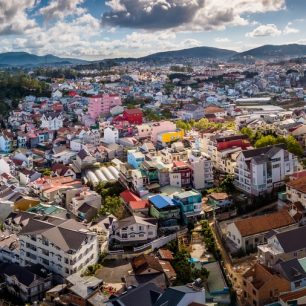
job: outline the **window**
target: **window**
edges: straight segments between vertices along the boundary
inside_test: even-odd
[[[275,164],[275,166],[274,164],[272,168],[279,168],[280,166],[280,164]]]

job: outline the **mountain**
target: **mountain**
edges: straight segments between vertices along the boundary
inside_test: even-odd
[[[235,61],[236,60],[238,61],[246,59],[255,60],[257,59],[264,60],[278,59],[293,58],[306,56],[306,45],[292,44],[286,45],[266,45],[245,51],[234,55],[231,59]]]
[[[177,59],[178,58],[191,58],[214,59],[226,59],[231,57],[238,53],[235,51],[210,47],[196,47],[192,48],[174,51],[170,51],[155,53],[141,58],[138,60],[159,60],[171,58]]]
[[[26,66],[49,65],[58,65],[63,64],[61,65],[74,64],[83,64],[88,62],[84,60],[75,59],[71,58],[62,58],[52,55],[48,55],[40,56],[32,54],[25,52],[9,52],[5,53],[0,53],[0,66]]]

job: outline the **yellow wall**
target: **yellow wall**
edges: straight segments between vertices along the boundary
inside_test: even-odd
[[[180,139],[181,141],[184,137],[184,130],[180,130],[173,132],[169,132],[162,134],[162,135],[161,139],[163,143],[168,143],[172,141],[178,140]]]
[[[15,210],[24,211],[39,204],[40,202],[40,200],[38,199],[32,198],[34,199],[25,199],[23,198],[15,202],[14,206]]]

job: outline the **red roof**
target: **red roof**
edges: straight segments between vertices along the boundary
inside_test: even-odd
[[[124,112],[128,114],[142,114],[142,110],[140,109],[134,108],[136,109],[125,109]]]
[[[173,166],[176,167],[181,168],[182,167],[186,167],[186,163],[184,162],[179,161],[175,161],[174,163],[173,161]]]
[[[148,200],[141,200],[137,201],[131,201],[129,202],[129,206],[130,206],[132,210],[143,209],[148,208],[149,206]]]
[[[141,199],[135,195],[135,194],[128,190],[126,190],[121,193],[120,192],[120,197],[122,198],[124,202],[129,203],[132,201],[141,201]]]
[[[306,170],[304,170],[302,171],[293,173],[291,176],[292,178],[297,179],[301,178],[305,176],[306,176]]]

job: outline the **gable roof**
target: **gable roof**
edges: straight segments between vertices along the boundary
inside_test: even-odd
[[[306,239],[303,238],[306,237],[306,226],[302,226],[304,227],[301,227],[286,231],[282,232],[276,234],[277,239],[285,253],[292,252],[305,248],[306,248]]]
[[[163,272],[163,269],[158,260],[158,259],[150,255],[142,254],[132,259],[131,263],[135,274],[140,274],[145,271],[145,270],[150,269],[156,270],[157,274],[159,272]]]
[[[271,230],[283,227],[288,226],[295,223],[295,221],[290,215],[286,209],[281,211],[265,215],[251,217],[244,219],[238,220],[234,222],[242,237],[250,236],[255,234],[267,232]]]

